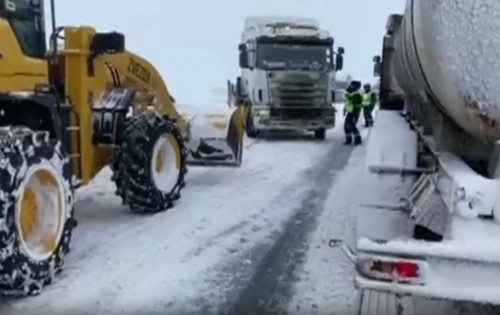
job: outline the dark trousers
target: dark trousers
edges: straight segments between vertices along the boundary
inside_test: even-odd
[[[365,127],[369,127],[373,126],[373,118],[372,114],[373,110],[373,106],[371,105],[363,107],[363,111],[365,124]]]
[[[362,110],[355,110],[353,113],[353,119],[354,125],[357,125],[358,123],[361,111]]]
[[[361,137],[356,125],[356,121],[359,116],[359,111],[356,111],[351,113],[347,113],[345,118],[344,125],[344,129],[346,140],[345,139],[345,144],[352,144],[354,140],[355,145],[361,144]]]

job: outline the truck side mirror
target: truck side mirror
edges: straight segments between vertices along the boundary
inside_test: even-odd
[[[335,60],[335,70],[338,71],[342,70],[343,68],[343,54],[345,53],[345,49],[342,47],[338,47]]]
[[[343,55],[339,54],[336,55],[335,64],[335,70],[338,71],[342,70],[343,68]]]
[[[242,43],[238,47],[240,52],[239,55],[239,66],[244,69],[248,68],[249,67],[248,62],[248,58],[247,49],[246,45]]]
[[[373,74],[376,78],[377,77],[381,75],[381,57],[377,55],[378,56],[374,56],[373,60],[374,64],[373,69]]]

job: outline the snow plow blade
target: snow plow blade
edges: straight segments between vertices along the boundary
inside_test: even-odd
[[[210,111],[202,112],[199,111],[191,117],[187,117],[189,122],[188,141],[186,141],[187,155],[187,164],[197,166],[228,166],[237,167],[241,166],[245,123],[245,116],[246,108],[242,106],[227,108],[225,112],[221,111],[215,113]]]

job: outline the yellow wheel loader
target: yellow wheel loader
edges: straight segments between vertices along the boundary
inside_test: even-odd
[[[160,74],[150,62],[126,50],[124,34],[116,33],[99,33],[90,27],[70,27],[56,28],[53,13],[52,22],[51,49],[47,50],[44,23],[44,4],[42,0],[0,0],[0,292],[4,295],[24,296],[38,294],[63,269],[65,256],[69,250],[72,233],[74,227],[75,189],[86,184],[106,165],[111,165],[118,195],[134,212],[155,213],[169,208],[179,199],[186,172],[186,165],[220,165],[239,166],[241,162],[245,107],[233,106],[228,114],[201,117],[204,123],[217,131],[198,137],[193,133],[196,118],[180,115]],[[54,14],[54,4],[52,0],[51,7]]]

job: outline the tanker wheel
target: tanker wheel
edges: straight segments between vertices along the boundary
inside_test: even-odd
[[[15,296],[35,295],[41,292],[44,286],[52,282],[56,274],[62,271],[65,257],[68,252],[73,228],[75,224],[73,219],[74,207],[74,193],[71,181],[71,166],[69,161],[60,150],[60,143],[51,143],[47,132],[33,131],[25,127],[1,127],[0,132],[0,291],[2,295]]]
[[[187,172],[186,163],[186,152],[181,133],[174,120],[168,118],[151,111],[147,111],[135,116],[128,118],[124,127],[123,142],[116,151],[113,166],[113,176],[117,189],[116,194],[121,197],[123,204],[128,205],[133,212],[144,213],[154,213],[169,209],[180,198],[182,189],[185,185],[184,177]]]

